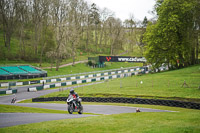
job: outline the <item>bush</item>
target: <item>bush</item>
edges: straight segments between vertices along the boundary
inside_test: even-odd
[[[87,64],[90,66],[94,65],[93,64],[92,61],[89,60]]]

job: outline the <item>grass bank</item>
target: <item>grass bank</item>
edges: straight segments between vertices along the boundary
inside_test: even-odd
[[[164,72],[139,76],[135,76],[119,79],[110,80],[107,82],[100,84],[88,86],[77,88],[75,90],[80,96],[85,97],[138,97],[142,98],[161,99],[167,99],[187,101],[200,102],[200,89],[197,88],[200,86],[200,65],[195,65],[197,66],[194,66],[178,70]],[[69,92],[68,93],[69,90],[62,92],[57,92],[49,94],[43,97],[63,97],[67,96]],[[184,81],[185,81],[188,86],[184,85]]]
[[[96,68],[88,67],[86,63],[80,63],[78,64],[77,64],[73,66],[70,66],[72,65],[66,67],[60,68],[59,67],[59,71],[55,71],[57,70],[54,68],[52,70],[48,69],[45,69],[46,72],[47,70],[48,76],[66,75],[69,74],[73,74],[87,72],[100,71],[114,69],[120,69],[121,67],[125,68],[127,67],[142,66],[142,63],[106,63],[106,67],[102,68]]]

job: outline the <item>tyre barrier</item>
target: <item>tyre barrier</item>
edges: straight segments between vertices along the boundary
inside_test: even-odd
[[[159,105],[175,107],[179,107],[191,109],[200,109],[200,103],[188,102],[179,101],[171,100],[164,100],[150,99],[132,98],[120,98],[122,97],[114,98],[115,97],[111,98],[95,97],[81,97],[82,101],[85,102],[101,102],[108,103],[106,102],[113,103],[125,103],[138,104],[142,104]],[[36,102],[51,101],[66,101],[67,99],[67,97],[49,97],[47,98],[34,98],[33,97],[32,102]]]
[[[27,91],[30,92],[36,92],[37,90],[37,88],[35,87],[31,87],[33,88],[28,88]]]

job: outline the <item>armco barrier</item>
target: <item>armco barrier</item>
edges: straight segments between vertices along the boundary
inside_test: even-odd
[[[8,90],[0,91],[0,94],[12,94],[17,93],[17,89],[12,89],[14,90]]]
[[[130,73],[132,72],[128,73],[122,73],[118,75],[116,75],[101,77],[93,78],[85,80],[67,81],[69,82],[56,83],[51,85],[45,85],[34,87],[27,88],[29,89],[26,91],[32,92],[30,91],[35,91],[37,90],[38,91],[44,89],[52,88],[57,87],[71,85],[79,84],[84,83],[94,82],[97,81],[110,79],[119,78],[127,77],[133,75],[135,75],[135,72]],[[140,73],[142,72],[138,72],[136,73]],[[37,89],[35,90],[35,87]]]
[[[85,102],[101,102],[118,103],[125,103],[138,104],[142,104],[159,105],[170,106],[175,107],[179,107],[193,109],[200,109],[200,103],[187,102],[171,100],[165,100],[149,99],[132,98],[111,98],[95,97],[81,97],[82,101]],[[67,97],[49,97],[47,98],[34,98],[33,97],[32,102],[36,102],[51,101],[66,101],[67,99]]]

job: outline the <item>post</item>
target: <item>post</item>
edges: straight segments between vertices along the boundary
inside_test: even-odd
[[[122,78],[121,80],[122,76],[122,71],[123,67],[121,67],[121,71],[120,82],[120,88],[122,88]]]
[[[153,79],[152,82],[152,89],[154,85]]]
[[[8,84],[8,90],[11,90],[10,86],[11,86],[9,81]]]

